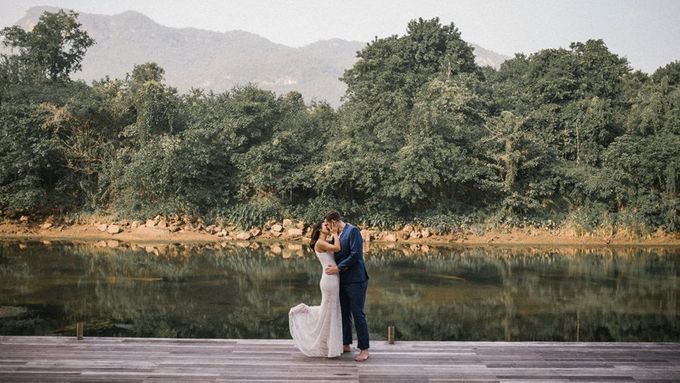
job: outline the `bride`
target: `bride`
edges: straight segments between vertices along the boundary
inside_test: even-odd
[[[323,272],[328,265],[335,265],[334,253],[340,251],[339,228],[335,227],[331,228],[326,222],[320,222],[313,226],[310,244],[321,264],[321,274],[320,287],[322,295],[320,306],[311,306],[301,303],[289,310],[289,326],[291,335],[296,346],[304,355],[312,357],[326,357],[331,358],[343,354],[342,333],[342,324],[341,309],[339,297],[339,274],[330,275]]]

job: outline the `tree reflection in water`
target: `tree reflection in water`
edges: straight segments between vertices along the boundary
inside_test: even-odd
[[[388,325],[395,325],[398,339],[433,340],[680,341],[679,295],[680,248],[594,248],[406,247],[380,248],[372,247],[365,255],[371,277],[366,310],[373,339],[383,339]],[[142,245],[74,243],[0,242],[0,334],[71,334],[76,321],[85,321],[85,335],[161,337],[288,338],[287,310],[299,302],[319,304],[318,282],[322,268],[312,254],[293,245],[278,244]]]

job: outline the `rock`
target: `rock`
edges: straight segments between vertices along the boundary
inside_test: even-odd
[[[138,228],[141,224],[141,222],[137,220],[133,220],[135,221],[132,221],[130,225],[132,229],[134,229]]]
[[[162,228],[167,228],[167,223],[165,219],[161,219],[157,222],[156,226]]]
[[[410,234],[407,232],[402,231],[400,232],[399,233],[399,237],[404,240],[408,239]]]
[[[281,232],[277,232],[271,231],[273,232],[270,232],[273,237],[277,238],[281,236],[282,234]]]
[[[193,230],[193,228],[191,224],[185,224],[182,229],[186,232],[194,231]]]
[[[97,225],[97,230],[101,231],[99,232],[103,232],[107,231],[108,227],[108,225],[106,224],[101,224]]]
[[[430,233],[429,229],[426,228],[421,231],[422,238],[426,238],[430,237],[431,233]]]
[[[283,230],[283,226],[279,224],[275,224],[271,226],[271,231],[274,232],[282,232]]]
[[[365,230],[365,229],[360,231],[361,235],[362,238],[364,242],[370,242],[373,238],[373,232],[369,230]]]
[[[271,251],[275,254],[281,254],[282,250],[282,248],[278,245],[272,245],[270,248]]]
[[[409,234],[409,238],[412,239],[417,239],[421,238],[421,236],[420,232],[416,231],[413,231]]]
[[[282,223],[284,227],[292,226],[292,220],[288,219],[284,219]]]
[[[303,249],[302,245],[298,244],[288,244],[287,247],[289,250],[296,251],[301,251]]]
[[[210,225],[205,228],[205,231],[210,234],[214,234],[216,231],[216,226],[214,225]]]
[[[402,231],[405,232],[409,234],[413,232],[414,231],[414,227],[411,225],[405,225]]]
[[[243,241],[248,240],[251,238],[251,237],[250,233],[246,232],[241,232],[236,235],[236,239]]]
[[[97,242],[96,241],[95,246],[100,247],[106,247],[107,245],[107,241],[103,240],[101,240]]]
[[[20,223],[28,223],[29,219],[29,217],[24,215],[20,217],[19,220]]]
[[[300,221],[294,226],[297,228],[303,230],[305,226],[305,222],[304,221]]]
[[[121,232],[122,230],[119,225],[112,224],[111,226],[110,224],[106,230],[107,233],[113,234],[117,234]]]
[[[156,222],[152,219],[148,219],[145,224],[146,227],[154,227],[156,224]]]
[[[115,240],[107,240],[106,242],[106,246],[110,248],[115,248],[119,247],[119,241]]]
[[[222,229],[218,235],[218,236],[223,237],[227,236],[228,233],[226,229]]]
[[[287,232],[288,236],[293,237],[300,237],[303,235],[303,231],[301,229],[293,228],[294,229],[289,229]]]
[[[174,224],[171,224],[168,228],[169,231],[172,232],[176,232],[180,230],[181,228],[178,226]]]
[[[47,222],[42,225],[42,229],[45,229],[46,230],[52,227],[53,225],[52,223],[48,222]]]
[[[388,233],[390,234],[385,235],[384,240],[388,242],[397,242],[398,240],[397,236],[393,233]]]
[[[249,232],[252,237],[255,237],[261,234],[261,230],[258,228],[254,228],[249,231]]]

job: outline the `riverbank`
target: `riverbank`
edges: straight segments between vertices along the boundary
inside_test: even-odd
[[[307,242],[310,228],[303,222],[296,222],[286,219],[281,222],[271,221],[259,228],[255,228],[245,231],[232,226],[206,225],[202,222],[194,223],[185,223],[175,219],[168,219],[158,216],[145,222],[135,221],[108,221],[100,219],[93,219],[87,222],[65,223],[50,218],[42,222],[31,222],[25,218],[19,221],[0,221],[0,238],[12,239],[83,240],[99,241],[104,240],[115,240],[125,242],[257,242],[268,241]],[[570,229],[545,229],[533,228],[500,230],[472,231],[438,234],[433,230],[412,225],[407,225],[397,230],[388,230],[373,228],[362,228],[363,241],[390,244],[398,244],[444,245],[448,244],[471,245],[540,245],[599,246],[622,245],[661,246],[680,246],[680,233],[665,233],[658,231],[652,234],[640,237],[625,231],[602,233],[591,233]]]

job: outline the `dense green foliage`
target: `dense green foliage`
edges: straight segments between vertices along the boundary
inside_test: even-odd
[[[473,51],[454,25],[441,25],[438,19],[411,21],[405,35],[375,39],[358,54],[358,62],[342,76],[348,87],[343,106],[336,111],[323,101],[306,105],[299,93],[279,95],[247,85],[218,95],[197,89],[183,95],[163,82],[164,70],[154,63],[137,65],[126,79],[103,79],[90,85],[68,79],[93,41],[79,29],[75,14],[55,14],[46,13],[31,33],[8,27],[1,32],[7,45],[21,49],[0,61],[0,208],[4,215],[103,212],[129,218],[143,218],[159,214],[189,214],[249,226],[286,215],[314,221],[330,206],[338,209],[355,221],[384,227],[412,220],[445,231],[476,223],[509,226],[571,224],[586,230],[624,228],[639,233],[680,230],[680,204],[676,187],[680,176],[680,62],[671,63],[650,75],[630,70],[626,59],[610,52],[602,40],[574,43],[567,49],[548,49],[507,60],[499,70],[475,65]]]

